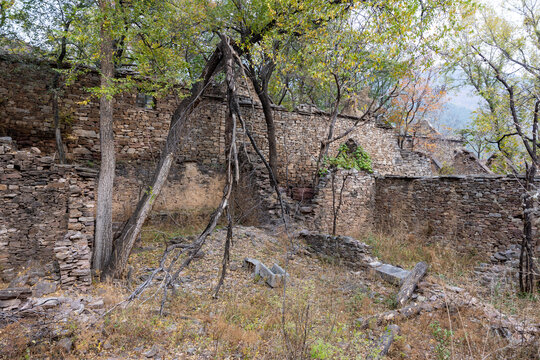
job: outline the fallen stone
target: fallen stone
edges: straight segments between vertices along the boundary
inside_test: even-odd
[[[0,309],[7,310],[15,309],[16,308],[20,306],[21,302],[21,300],[19,299],[11,299],[7,300],[0,300]]]
[[[272,270],[267,267],[263,263],[258,260],[249,258],[244,258],[244,267],[252,271],[254,276],[260,276],[269,286],[273,288],[281,286],[283,283],[283,277],[288,276],[284,270],[276,264],[273,265]]]
[[[27,285],[29,279],[29,275],[25,274],[27,275],[24,275],[18,276],[9,283],[8,287],[11,288],[18,288],[23,287]]]
[[[71,352],[73,344],[73,342],[71,338],[63,338],[58,341],[58,346],[60,346],[64,351],[68,353]]]
[[[276,287],[278,284],[277,285],[278,280],[276,278],[275,274],[262,263],[261,262],[258,268],[258,272],[254,275],[259,275],[266,283],[272,287]]]
[[[101,298],[100,300],[98,300],[88,304],[87,307],[92,309],[96,309],[103,308],[104,304],[104,302]]]
[[[65,300],[61,298],[51,297],[50,298],[46,298],[38,299],[35,304],[36,308],[40,306],[45,308],[49,308],[61,305],[59,304]]]
[[[259,272],[258,271],[258,267],[260,266],[261,262],[258,260],[249,258],[245,258],[244,261],[243,266],[252,271],[255,273]]]
[[[387,264],[383,264],[374,268],[373,268],[376,274],[380,276],[384,280],[395,285],[401,285],[408,275],[409,275],[410,271],[391,265]]]
[[[32,290],[29,288],[9,288],[1,290],[0,291],[0,300],[22,299],[26,299],[32,295]]]
[[[158,353],[158,347],[155,345],[153,345],[151,349],[143,354],[144,356],[148,358],[152,358],[156,356]]]

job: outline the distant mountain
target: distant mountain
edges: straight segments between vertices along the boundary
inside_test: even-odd
[[[433,119],[432,124],[440,133],[447,135],[455,135],[457,131],[465,128],[471,122],[472,112],[469,108],[451,103],[447,103],[443,108],[438,118]]]

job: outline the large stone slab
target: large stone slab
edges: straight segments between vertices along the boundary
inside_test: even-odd
[[[373,269],[377,275],[381,277],[382,279],[395,285],[401,285],[404,280],[409,275],[410,271],[388,264],[382,264],[373,268]]]

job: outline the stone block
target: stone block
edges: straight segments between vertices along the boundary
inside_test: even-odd
[[[384,280],[395,285],[401,285],[405,278],[409,275],[410,271],[391,265],[387,264],[382,264],[372,269],[376,272],[375,273]]]

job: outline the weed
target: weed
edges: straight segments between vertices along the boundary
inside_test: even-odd
[[[330,359],[341,350],[333,345],[328,343],[321,339],[317,339],[311,347],[310,351],[310,355],[311,359],[317,359],[321,360]]]
[[[453,335],[452,331],[441,327],[440,323],[438,321],[434,321],[429,325],[432,331],[434,337],[437,342],[435,349],[437,355],[437,359],[442,360],[449,360],[451,357],[451,352],[449,348],[450,342]]]

